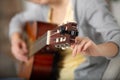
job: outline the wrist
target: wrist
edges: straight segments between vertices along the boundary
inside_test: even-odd
[[[98,44],[100,45],[97,45],[98,52],[100,56],[105,57],[104,53],[105,54],[104,52],[104,48],[103,44]]]

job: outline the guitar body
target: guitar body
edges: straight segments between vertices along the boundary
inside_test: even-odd
[[[34,56],[30,57],[29,61],[26,63],[22,63],[21,67],[20,65],[19,68],[20,66],[19,73],[19,77],[26,78],[28,80],[56,80],[57,76],[56,73],[57,75],[57,66],[58,56],[59,58],[58,52],[54,51],[47,50],[45,46],[44,48],[43,48],[37,52],[36,52]],[[42,22],[36,22],[32,23],[27,23],[26,26],[27,32],[30,42],[34,42],[36,40],[49,30],[51,30],[57,27],[57,25],[55,24],[46,23]],[[39,46],[41,46],[40,44]]]

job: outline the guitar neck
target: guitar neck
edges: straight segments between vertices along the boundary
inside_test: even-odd
[[[35,41],[30,47],[29,50],[30,48],[29,53],[29,57],[33,56],[33,55],[39,51],[47,45],[51,44],[50,43],[50,37],[51,31],[48,30],[47,33],[46,33]]]

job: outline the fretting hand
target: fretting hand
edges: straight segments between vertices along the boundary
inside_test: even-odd
[[[12,36],[11,41],[11,48],[12,52],[16,59],[18,59],[18,60],[23,62],[27,62],[27,60],[28,60],[26,55],[27,55],[28,52],[26,44],[24,40],[20,37],[19,38],[19,34],[16,33]]]

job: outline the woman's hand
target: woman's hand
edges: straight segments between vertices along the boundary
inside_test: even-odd
[[[84,38],[76,37],[75,40],[75,45],[74,43],[71,47],[73,48],[73,53],[72,51],[73,56],[76,56],[77,53],[84,54],[82,55],[95,56],[101,56],[110,58],[116,56],[118,53],[119,49],[118,45],[114,42],[110,41],[112,42],[108,42],[96,45],[93,41],[86,37],[87,38],[82,37]]]
[[[27,59],[28,61],[26,54],[27,56],[28,50],[25,42],[20,36],[20,34],[16,33],[14,33],[11,39],[11,48],[12,52],[16,59],[21,60],[19,61],[27,62]]]
[[[75,45],[74,43],[71,47],[73,48],[73,53],[72,51],[73,56],[76,56],[77,53],[80,53],[84,55],[95,56],[101,56],[101,53],[99,49],[98,48],[98,47],[93,41],[86,37],[84,38],[76,37],[75,40]]]

